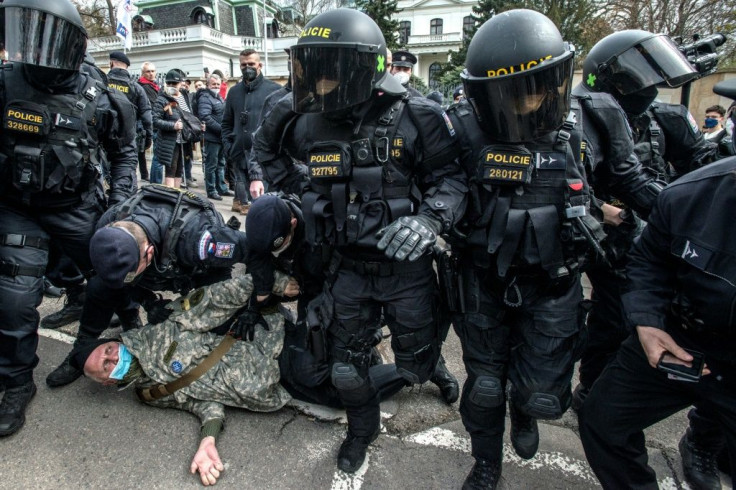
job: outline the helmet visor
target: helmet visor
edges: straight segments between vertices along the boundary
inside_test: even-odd
[[[614,58],[607,69],[610,74],[610,79],[617,90],[624,95],[636,92],[651,86],[664,84],[670,87],[678,87],[696,78],[697,72],[669,37],[661,35],[646,40],[636,45]]]
[[[377,65],[377,53],[361,51],[359,45],[352,46],[298,45],[291,48],[291,69],[293,88],[293,98],[294,110],[298,113],[326,113],[350,107],[365,101],[370,97],[373,87],[373,80]]]
[[[80,28],[65,20],[48,13],[28,8],[14,7],[0,8],[0,37],[3,42],[10,61],[58,69],[77,71],[84,57],[86,44],[86,36]]]
[[[474,107],[479,124],[489,136],[504,142],[530,142],[560,127],[570,109],[570,96],[573,65],[573,52],[567,52],[555,65],[549,66],[540,65],[538,69],[509,76],[485,78],[473,76],[464,71],[461,76],[464,82],[465,96]]]

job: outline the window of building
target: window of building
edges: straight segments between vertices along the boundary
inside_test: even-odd
[[[472,16],[467,16],[463,18],[463,35],[465,39],[469,38],[475,26],[475,22]]]
[[[190,24],[202,24],[211,27],[213,26],[214,13],[210,7],[195,7],[192,11],[190,15]]]
[[[411,21],[400,21],[399,26],[399,44],[404,45],[408,44],[409,37],[411,34]]]
[[[435,90],[439,89],[440,86],[439,75],[442,69],[441,64],[436,61],[429,66],[428,75],[429,84],[429,88]]]
[[[441,35],[443,32],[443,20],[439,18],[435,18],[430,21],[430,35]]]
[[[141,32],[153,29],[154,23],[150,15],[135,15],[132,20],[132,24],[133,32]]]

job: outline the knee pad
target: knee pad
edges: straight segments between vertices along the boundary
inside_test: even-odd
[[[331,376],[332,383],[336,389],[343,391],[356,390],[365,384],[366,380],[358,372],[357,368],[353,365],[340,362],[335,362],[332,367]]]
[[[555,419],[559,418],[563,415],[564,411],[558,397],[557,396],[545,393],[532,393],[526,403],[522,406],[522,410],[530,416],[537,419]]]
[[[486,408],[494,408],[499,406],[505,401],[504,390],[500,379],[492,376],[479,376],[476,379],[468,395],[468,400],[479,407]]]

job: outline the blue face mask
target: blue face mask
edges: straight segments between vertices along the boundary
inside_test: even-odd
[[[710,118],[706,117],[704,121],[704,127],[707,128],[713,128],[717,126],[718,122],[719,121],[715,118]]]
[[[120,343],[119,346],[119,353],[118,351],[119,360],[115,367],[110,375],[110,379],[122,380],[129,370],[130,368],[133,357],[124,344]]]

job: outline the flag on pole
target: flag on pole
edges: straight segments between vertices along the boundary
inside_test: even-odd
[[[133,4],[131,0],[120,0],[116,10],[116,20],[117,24],[116,29],[116,35],[122,40],[125,51],[132,48],[132,19],[137,9]]]

